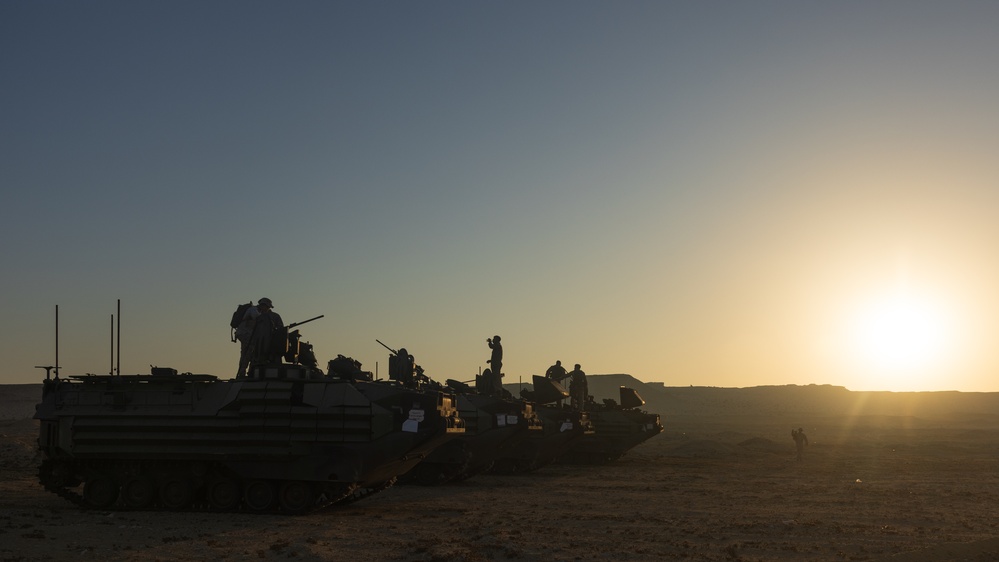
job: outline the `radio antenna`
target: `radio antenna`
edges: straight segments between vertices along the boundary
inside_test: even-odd
[[[120,312],[121,308],[120,299],[118,299],[117,302],[118,324],[117,337],[117,361],[116,372],[119,377],[121,375],[120,368],[120,346],[121,324],[121,316]]]
[[[110,314],[110,367],[109,374],[114,375],[114,353],[115,349],[114,334],[114,314]]]

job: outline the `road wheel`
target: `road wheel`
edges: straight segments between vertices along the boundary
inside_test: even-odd
[[[210,483],[208,490],[208,498],[212,507],[219,510],[230,510],[235,509],[239,505],[241,498],[241,493],[239,483],[233,479],[227,478],[221,478]]]
[[[170,476],[160,485],[159,494],[160,500],[163,506],[169,509],[180,509],[189,506],[193,500],[193,486],[188,478],[181,476]]]
[[[265,511],[272,508],[275,502],[276,494],[273,486],[270,482],[263,480],[255,480],[246,485],[244,492],[244,499],[247,507],[252,510],[257,511]]]
[[[315,498],[312,487],[309,483],[301,481],[286,481],[281,486],[279,493],[279,503],[283,511],[290,513],[300,513],[304,511],[315,503]]]
[[[122,487],[121,492],[122,498],[125,504],[129,507],[138,508],[147,507],[152,504],[156,496],[156,489],[155,484],[151,478],[147,476],[139,475],[126,480]]]

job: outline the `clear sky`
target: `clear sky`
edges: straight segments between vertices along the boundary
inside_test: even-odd
[[[60,2],[12,0],[0,3],[0,241],[5,318],[0,339],[0,383],[38,382],[55,356],[55,305],[59,306],[62,374],[107,373],[112,365],[111,316],[121,298],[121,372],[147,374],[150,365],[228,377],[235,373],[239,348],[229,340],[228,320],[236,304],[269,296],[287,323],[326,314],[301,330],[323,363],[342,353],[385,375],[388,354],[374,339],[408,349],[434,379],[470,379],[488,359],[487,336],[504,338],[506,383],[541,373],[557,359],[591,373],[624,373],[670,385],[838,384],[852,389],[999,391],[999,2],[589,2]]]

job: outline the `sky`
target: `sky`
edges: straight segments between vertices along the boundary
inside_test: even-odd
[[[0,182],[3,186],[0,257],[6,318],[0,337],[0,383],[38,383],[58,350],[61,374],[148,373],[150,365],[231,378],[239,360],[227,323],[237,304],[269,297],[286,323],[326,315],[300,328],[322,364],[342,353],[385,377],[389,347],[406,347],[434,380],[471,380],[489,359],[488,337],[503,337],[505,382],[528,381],[557,360],[591,374],[623,373],[672,386],[842,385],[852,390],[999,391],[999,38],[999,3],[958,1],[732,2],[440,2],[63,2],[14,0],[0,3]]]

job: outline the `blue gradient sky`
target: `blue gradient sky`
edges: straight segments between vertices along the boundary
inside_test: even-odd
[[[327,315],[303,328],[322,362],[344,353],[385,374],[387,354],[374,339],[410,350],[433,378],[469,379],[488,359],[487,336],[503,335],[507,383],[542,373],[556,358],[592,373],[626,373],[671,385],[839,384],[854,389],[999,391],[999,33],[999,4],[992,2],[377,2],[0,2],[0,175],[4,196],[0,232],[6,319],[0,344],[0,383],[37,382],[54,359],[55,305],[60,311],[60,362],[66,375],[110,370],[110,316],[121,298],[121,372],[148,372],[149,364],[230,377],[239,356],[226,323],[236,304],[267,296],[287,322]],[[857,316],[900,290],[938,310],[948,343],[933,358],[906,367],[882,365],[859,352]]]

